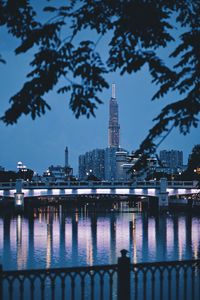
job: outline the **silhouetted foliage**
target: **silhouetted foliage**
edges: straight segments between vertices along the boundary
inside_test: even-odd
[[[90,174],[88,175],[86,180],[89,181],[102,181],[93,174]]]
[[[15,182],[17,180],[15,179],[20,179],[27,180],[31,181],[34,173],[33,170],[29,169],[26,169],[26,171],[19,170],[18,172],[12,171],[0,171],[0,182],[7,182],[11,181]]]
[[[193,171],[193,172],[198,169],[200,169],[200,144],[198,144],[193,147],[192,152],[189,158],[188,163],[188,168],[186,169]]]
[[[18,177],[17,173],[13,171],[0,171],[0,182],[7,182],[11,181],[15,182]]]
[[[30,169],[26,169],[25,171],[23,170],[19,170],[17,174],[17,178],[25,180],[27,180],[31,181],[34,174],[34,171]]]
[[[31,49],[35,51],[34,58],[30,64],[33,69],[27,76],[30,80],[26,82],[20,91],[10,99],[11,106],[5,113],[1,120],[7,124],[14,124],[22,114],[30,114],[34,120],[36,116],[41,116],[50,107],[44,98],[45,94],[54,88],[62,77],[66,80],[66,84],[58,89],[58,93],[69,93],[69,105],[76,117],[83,115],[89,116],[94,115],[98,104],[102,102],[98,95],[105,88],[109,86],[104,77],[107,72],[114,72],[118,71],[122,74],[135,72],[141,69],[144,65],[148,65],[149,71],[152,77],[152,82],[160,87],[151,100],[158,99],[173,91],[177,96],[177,101],[167,105],[155,119],[155,125],[149,131],[147,136],[135,153],[136,157],[142,154],[133,169],[137,169],[146,166],[146,158],[156,151],[158,146],[174,127],[178,127],[183,134],[187,134],[192,126],[197,127],[200,107],[200,0],[181,0],[177,1],[173,0],[146,1],[142,0],[103,0],[99,1],[83,0],[70,0],[68,6],[50,6],[43,8],[50,20],[44,23],[38,22],[36,13],[28,0],[0,0],[0,26],[7,26],[9,33],[21,40],[20,46],[15,50],[16,54],[24,53]],[[170,56],[174,63],[173,67],[167,65],[159,56],[159,50],[169,45],[174,40],[173,33],[177,26],[181,28],[181,34]],[[109,39],[108,46],[108,58],[104,66],[96,47],[102,36],[107,35]],[[96,42],[89,38],[89,31],[95,31]],[[84,30],[88,37],[86,40],[82,39]],[[81,43],[77,42],[81,36]]]
[[[174,175],[172,179],[172,175],[170,174],[168,174],[165,172],[153,171],[150,175],[146,175],[148,176],[144,179],[147,180],[152,180],[156,179],[154,180],[159,180],[164,177],[165,178],[170,181],[170,180],[175,179],[175,174],[172,174]]]
[[[188,164],[188,166],[185,172],[181,175],[181,179],[186,180],[198,180],[200,185],[200,144],[198,144],[193,147],[192,152],[189,157]]]

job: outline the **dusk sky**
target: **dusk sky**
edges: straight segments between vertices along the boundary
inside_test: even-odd
[[[13,126],[0,123],[0,165],[4,167],[8,170],[16,170],[17,161],[21,161],[27,166],[40,174],[48,168],[51,164],[56,165],[64,165],[64,150],[67,145],[69,149],[69,160],[70,164],[74,169],[74,173],[77,174],[78,159],[79,155],[96,148],[105,148],[108,143],[108,105],[111,94],[111,84],[116,83],[116,95],[119,106],[120,138],[120,146],[130,151],[136,149],[145,137],[149,129],[153,124],[152,120],[166,104],[177,99],[175,95],[168,95],[163,99],[152,102],[151,98],[158,88],[151,83],[151,78],[148,72],[148,68],[144,67],[140,72],[130,75],[120,76],[119,73],[108,74],[107,79],[110,85],[110,89],[103,92],[100,96],[104,102],[96,112],[96,118],[87,119],[83,117],[76,119],[71,111],[68,107],[69,100],[67,95],[57,95],[56,90],[63,85],[59,84],[54,91],[44,96],[52,109],[43,116],[33,121],[30,116],[23,117]],[[26,75],[30,69],[29,64],[32,58],[31,52],[25,55],[15,56],[13,49],[20,43],[9,38],[4,29],[0,28],[0,36],[1,40],[0,51],[7,64],[0,64],[0,80],[1,84],[0,95],[0,115],[3,116],[4,112],[9,106],[8,102],[11,96],[18,92],[25,80]],[[199,134],[199,129],[192,128],[190,134],[186,136],[180,135],[178,129],[175,129],[162,144],[159,149],[172,149],[183,150],[185,163],[194,145],[200,143]],[[105,41],[103,39],[98,46],[97,50],[103,53],[103,57],[106,57]],[[163,50],[162,55],[167,55]],[[88,39],[83,35],[83,39]]]

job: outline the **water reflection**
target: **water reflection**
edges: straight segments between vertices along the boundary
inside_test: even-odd
[[[118,213],[96,214],[85,211],[82,214],[77,211],[71,215],[65,211],[49,208],[48,210],[42,211],[35,211],[29,215],[5,216],[0,218],[0,255],[4,268],[8,269],[37,268],[100,264],[115,263],[122,248],[129,250],[130,256],[133,262],[150,261],[155,261],[198,258],[200,257],[200,217],[187,214],[181,214],[154,216],[148,216],[147,214],[133,213]]]

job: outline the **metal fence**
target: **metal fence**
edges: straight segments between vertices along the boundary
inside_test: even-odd
[[[200,300],[200,260],[188,260],[186,261],[160,262],[158,263],[143,263],[139,264],[131,265],[131,278],[133,290],[132,291],[132,298],[129,299],[140,300],[140,299],[147,300],[159,299],[168,300],[174,299],[187,300]]]
[[[126,255],[125,249],[118,260],[118,264],[111,265],[84,267],[28,270],[6,271],[0,269],[0,299],[11,300],[56,299],[62,299],[79,300],[88,299],[101,300],[106,299],[131,300],[172,300],[200,300],[200,260],[147,263],[131,264],[129,259]]]

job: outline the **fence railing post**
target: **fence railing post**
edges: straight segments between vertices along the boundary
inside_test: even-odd
[[[128,251],[124,249],[120,251],[121,253],[121,257],[118,258],[118,287],[117,285],[118,300],[130,300],[130,258],[126,256],[128,252]]]
[[[1,264],[0,267],[0,299],[3,299],[3,275],[2,277],[3,269]]]

